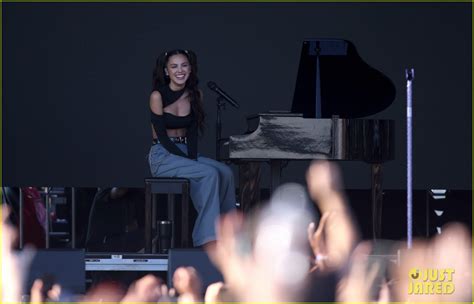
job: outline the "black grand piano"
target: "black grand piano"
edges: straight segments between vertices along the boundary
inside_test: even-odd
[[[280,184],[280,179],[282,164],[289,160],[304,160],[319,159],[357,161],[362,161],[371,165],[373,222],[374,237],[380,237],[382,194],[382,163],[394,159],[394,120],[366,119],[362,118],[379,112],[388,107],[394,100],[396,91],[391,80],[364,62],[358,54],[354,45],[349,41],[337,39],[311,39],[303,42],[293,102],[291,112],[272,112],[256,114],[248,117],[248,131],[243,135],[235,135],[224,141],[220,149],[219,158],[233,161],[239,164],[239,198],[242,209],[246,211],[259,200],[260,162],[269,162],[271,167],[271,191]]]

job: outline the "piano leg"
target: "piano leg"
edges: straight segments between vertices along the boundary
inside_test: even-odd
[[[371,183],[372,213],[373,235],[374,240],[381,237],[382,223],[382,208],[383,202],[382,179],[382,165],[379,163],[375,164],[372,164],[371,169]]]
[[[276,189],[280,184],[281,174],[281,160],[270,160],[271,177],[270,194],[271,195]]]
[[[261,176],[260,163],[258,162],[243,162],[239,164],[239,201],[242,212],[247,213],[252,207],[257,205],[260,200],[260,180]]]

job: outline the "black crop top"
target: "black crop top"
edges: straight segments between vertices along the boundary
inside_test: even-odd
[[[186,116],[178,116],[165,112],[161,115],[157,115],[150,110],[151,116],[151,121],[156,134],[161,144],[171,153],[176,155],[193,159],[197,159],[197,121],[193,112],[192,112]],[[177,147],[175,143],[170,140],[165,129],[179,129],[181,128],[186,128],[187,145],[188,155],[184,153]],[[172,91],[167,85],[156,88],[162,96],[163,108],[173,103],[181,97],[184,93],[185,89],[178,91]]]

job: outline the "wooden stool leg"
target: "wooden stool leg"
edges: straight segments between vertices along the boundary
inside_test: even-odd
[[[151,212],[151,216],[152,220],[151,221],[152,231],[155,231],[157,225],[156,220],[156,204],[157,198],[156,200],[156,195],[152,195]]]
[[[182,192],[181,213],[181,246],[185,248],[190,246],[189,237],[189,184],[185,183],[182,187],[183,188]]]
[[[176,233],[175,207],[174,198],[174,194],[170,193],[167,196],[167,204],[168,220],[171,221],[172,227],[171,244],[171,248],[175,248],[175,241],[176,237],[175,233]]]
[[[152,199],[151,186],[148,182],[145,185],[145,253],[151,253],[152,242],[151,233],[152,226],[151,223],[152,219],[151,215],[151,201]]]
[[[151,219],[152,217],[151,224],[151,235],[152,233],[151,240],[151,247],[152,253],[156,253],[157,241],[157,236],[156,232],[158,231],[156,215],[157,213],[157,195],[152,193],[151,198],[152,196],[151,209]]]

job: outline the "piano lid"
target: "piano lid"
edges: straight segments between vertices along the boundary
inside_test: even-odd
[[[304,41],[301,54],[292,107],[291,111],[295,113],[303,113],[303,117],[322,118],[330,118],[336,115],[342,118],[355,118],[367,116],[380,112],[389,106],[395,98],[396,91],[394,85],[390,79],[380,72],[366,64],[359,56],[354,45],[347,40],[335,39],[313,39]]]

